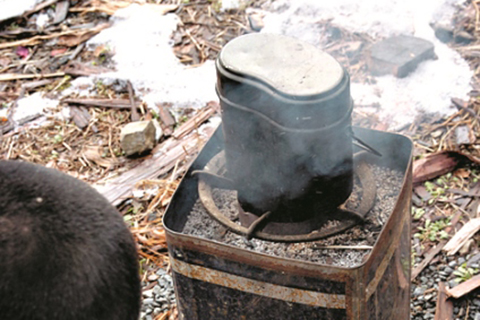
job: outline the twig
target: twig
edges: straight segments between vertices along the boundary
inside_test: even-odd
[[[480,122],[480,116],[476,114],[476,112],[470,108],[466,106],[467,103],[462,100],[456,98],[452,98],[451,100],[454,105],[458,108],[463,110],[469,113],[473,116]]]
[[[136,104],[134,100],[133,88],[131,83],[128,79],[127,84],[128,92],[131,108],[131,120],[134,121],[138,121],[140,118],[140,116],[137,110],[137,108]]]
[[[78,104],[91,107],[100,107],[113,108],[126,109],[131,108],[131,102],[126,99],[92,99],[86,98],[88,99],[65,99],[61,101],[69,104]],[[140,105],[140,101],[135,101],[137,107],[141,106]]]
[[[0,74],[0,81],[6,81],[32,79],[39,79],[55,77],[61,77],[65,75],[65,73],[63,72],[54,72],[56,73],[40,74],[14,74],[10,73],[4,74]]]

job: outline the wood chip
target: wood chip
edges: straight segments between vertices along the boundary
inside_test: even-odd
[[[447,288],[443,282],[440,282],[439,285],[436,304],[436,308],[434,320],[451,320],[453,316],[453,305],[452,301],[448,300]]]
[[[480,160],[476,158],[457,151],[443,151],[429,154],[423,158],[415,161],[413,165],[413,181],[414,185],[437,177],[452,171],[461,166],[472,163],[476,164],[480,164]]]
[[[117,160],[112,158],[108,159],[104,157],[102,157],[102,147],[98,146],[85,146],[82,151],[82,155],[87,159],[94,162],[100,166],[104,167],[108,169],[116,165],[118,162]]]
[[[158,114],[161,126],[165,135],[170,136],[173,132],[174,127],[176,123],[175,119],[173,117],[168,110],[167,107],[161,104],[156,104],[157,107],[159,111],[159,114]]]
[[[451,297],[455,298],[459,298],[472,291],[479,287],[480,287],[480,275],[477,275],[466,281],[451,289],[447,289],[447,294]]]
[[[454,255],[457,251],[461,249],[464,244],[477,232],[480,230],[480,218],[476,218],[471,220],[464,225],[448,242],[443,249],[448,255]]]
[[[70,1],[68,0],[62,0],[57,3],[55,9],[55,16],[53,21],[52,24],[56,24],[60,23],[65,20],[66,16],[67,16],[70,5]]]

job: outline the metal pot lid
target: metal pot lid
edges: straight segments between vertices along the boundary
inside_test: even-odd
[[[224,68],[231,72],[241,76],[256,79],[287,95],[303,97],[320,95],[333,89],[340,84],[344,76],[344,70],[336,60],[328,54],[307,43],[283,35],[257,33],[241,36],[229,42],[220,52],[219,61]]]

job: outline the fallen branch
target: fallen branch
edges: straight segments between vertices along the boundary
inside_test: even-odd
[[[198,138],[191,136],[179,141],[175,141],[171,139],[167,140],[163,145],[165,147],[173,142],[173,147],[166,152],[160,151],[155,154],[150,158],[144,161],[136,167],[107,182],[104,186],[98,184],[93,186],[115,206],[121,203],[126,197],[130,196],[132,188],[141,180],[152,179],[167,173],[175,166],[177,162],[185,160],[188,155],[196,153],[199,147],[197,143],[191,143]]]
[[[127,109],[131,109],[131,103],[129,99],[104,99],[86,98],[84,99],[64,99],[62,102],[70,104],[77,104],[92,107],[103,107],[110,108]],[[141,106],[141,102],[137,100],[135,104],[137,108]]]
[[[480,287],[480,275],[477,275],[466,281],[451,289],[447,289],[447,294],[451,297],[455,298],[459,298],[468,293],[474,290],[479,287]]]
[[[56,73],[42,74],[11,74],[13,73],[0,74],[0,82],[5,81],[21,80],[30,79],[39,79],[55,77],[60,77],[65,76],[65,72],[54,72]]]
[[[437,297],[436,308],[434,320],[451,320],[453,315],[453,305],[452,301],[448,300],[448,296],[446,287],[444,283],[440,281],[439,285]]]
[[[448,242],[443,249],[449,255],[454,255],[474,234],[480,230],[480,218],[475,218],[466,223]]]

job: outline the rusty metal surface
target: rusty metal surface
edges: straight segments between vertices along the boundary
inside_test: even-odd
[[[360,320],[409,319],[410,263],[410,237],[411,143],[406,137],[356,128],[356,135],[368,142],[385,156],[383,165],[406,172],[399,198],[387,223],[384,227],[367,261],[356,268],[343,268],[272,256],[181,233],[183,226],[194,203],[198,198],[196,179],[190,176],[191,171],[200,169],[222,148],[223,138],[220,128],[195,162],[177,191],[164,217],[164,221],[172,264],[179,309],[184,319],[192,320],[225,319],[350,319]],[[323,307],[320,300],[344,295],[345,309]],[[284,298],[268,294],[267,288],[287,287]],[[317,305],[306,303],[306,296],[311,290],[317,293]],[[268,284],[262,291],[262,283]],[[230,285],[228,279],[235,279]],[[339,305],[334,301],[333,306]]]

